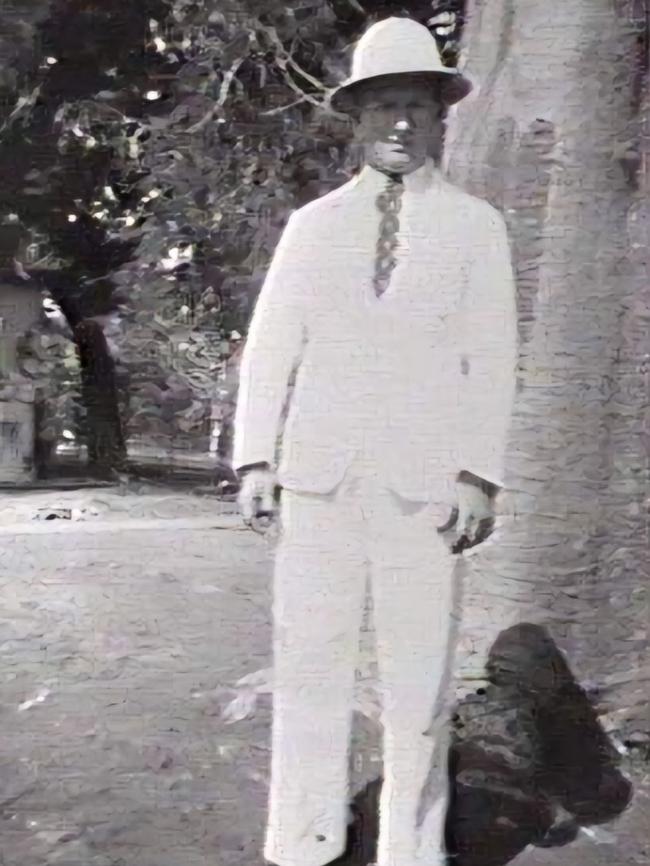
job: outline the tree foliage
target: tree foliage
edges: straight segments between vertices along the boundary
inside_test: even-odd
[[[351,44],[371,22],[390,14],[407,14],[431,25],[449,62],[454,62],[462,14],[458,2],[362,2],[358,0],[228,0],[145,0],[137,4],[119,0],[108,5],[96,0],[52,0],[14,61],[22,76],[13,80],[14,103],[7,105],[0,135],[0,182],[5,193],[1,218],[5,261],[16,257],[39,274],[70,320],[98,311],[117,286],[128,296],[130,309],[121,346],[123,361],[130,373],[132,410],[126,422],[131,434],[189,441],[202,450],[207,446],[210,407],[228,398],[227,361],[232,354],[232,332],[243,333],[271,255],[290,211],[345,181],[355,167],[348,122],[328,112],[327,91],[347,74]]]

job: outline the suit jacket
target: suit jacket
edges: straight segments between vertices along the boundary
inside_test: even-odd
[[[234,467],[265,461],[274,466],[292,372],[297,370],[280,448],[279,481],[287,489],[315,493],[331,492],[358,458],[371,459],[388,487],[409,500],[450,502],[457,473],[464,468],[494,483],[502,484],[504,453],[514,391],[517,341],[515,291],[504,219],[491,205],[452,186],[430,162],[405,178],[396,266],[388,289],[378,300],[372,282],[380,216],[375,199],[386,183],[385,175],[368,166],[342,187],[292,213],[277,249],[254,311],[241,364],[233,459]]]

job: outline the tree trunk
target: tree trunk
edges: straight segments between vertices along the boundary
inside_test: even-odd
[[[495,540],[461,565],[467,571],[460,673],[465,680],[481,675],[487,652],[499,630],[519,620],[545,624],[568,658],[580,681],[597,690],[607,726],[625,736],[649,729],[646,697],[650,670],[648,652],[648,425],[647,332],[650,310],[648,288],[647,117],[647,10],[610,0],[569,0],[549,6],[534,0],[469,0],[464,49],[476,90],[450,116],[445,158],[453,181],[498,206],[507,216],[518,283],[521,347],[520,380],[508,456],[508,514]]]
[[[109,477],[113,471],[123,468],[127,456],[123,435],[120,415],[114,362],[109,352],[108,345],[101,326],[91,319],[84,319],[73,330],[80,362],[82,387],[82,397],[86,413],[84,434],[88,450],[88,465],[90,473],[97,477]]]

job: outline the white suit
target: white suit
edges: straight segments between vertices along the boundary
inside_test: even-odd
[[[320,866],[339,855],[344,847],[350,705],[366,579],[370,577],[375,610],[379,671],[384,697],[384,783],[379,850],[379,866],[434,864],[440,850],[446,788],[444,766],[439,770],[437,803],[417,835],[418,809],[436,738],[431,722],[448,650],[452,561],[435,530],[447,516],[457,474],[462,468],[500,484],[515,380],[516,348],[515,295],[504,220],[490,205],[454,188],[430,162],[405,178],[396,266],[386,293],[377,299],[371,283],[380,215],[374,203],[387,178],[369,166],[347,185],[293,213],[279,244],[254,313],[242,361],[235,427],[234,466],[266,461],[273,466],[292,370],[298,370],[281,441],[282,531],[275,572],[275,692],[272,777],[266,857],[279,866]]]

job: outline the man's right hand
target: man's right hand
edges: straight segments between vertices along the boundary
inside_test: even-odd
[[[266,529],[275,519],[277,508],[276,494],[277,482],[275,474],[271,469],[263,468],[256,468],[246,472],[243,476],[238,497],[238,505],[243,518],[246,523],[256,529]]]

